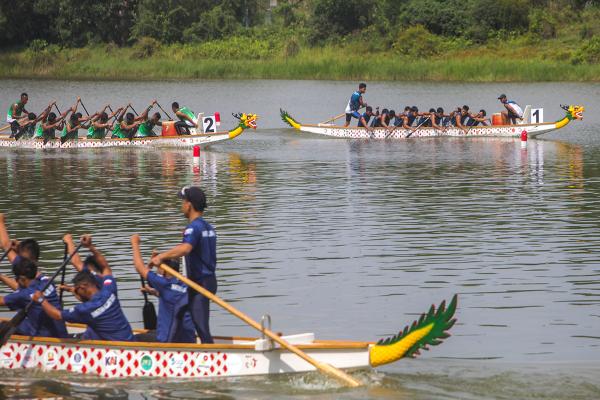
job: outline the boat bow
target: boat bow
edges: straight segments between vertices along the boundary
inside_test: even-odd
[[[256,129],[258,116],[255,114],[249,114],[241,113],[243,114],[237,113],[239,114],[231,114],[240,121],[237,127],[230,131],[229,132],[229,139],[232,139],[242,134],[245,129]]]

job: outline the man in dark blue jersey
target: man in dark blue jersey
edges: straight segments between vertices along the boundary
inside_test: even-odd
[[[213,227],[203,219],[203,214],[206,207],[206,197],[202,189],[193,186],[182,188],[178,195],[182,201],[181,210],[190,223],[184,230],[182,243],[167,251],[152,257],[151,265],[158,266],[165,260],[185,257],[188,278],[195,282],[214,294],[217,290],[217,282],[215,273],[216,267],[216,233]],[[198,335],[202,343],[214,343],[209,326],[210,300],[194,290],[188,290],[188,306]]]
[[[157,326],[156,331],[139,337],[148,340],[169,343],[196,343],[196,337],[195,328],[190,314],[188,310],[188,287],[176,278],[171,276],[158,266],[156,273],[145,265],[141,255],[139,234],[131,237],[134,265],[137,271],[150,285],[151,290],[143,289],[159,297],[159,306]],[[179,260],[164,260],[163,262],[179,272]]]
[[[83,302],[68,310],[60,310],[48,301],[39,291],[35,293],[33,298],[40,303],[46,314],[55,320],[86,324],[87,328],[82,337],[83,339],[121,341],[130,341],[134,340],[132,330],[121,308],[117,293],[117,285],[111,269],[103,255],[93,246],[91,236],[85,234],[80,241],[84,247],[88,248],[102,269],[102,274],[94,275],[89,269],[83,269],[77,273],[73,280],[73,287],[70,291]]]
[[[13,310],[17,310],[25,308],[30,302],[34,293],[39,292],[46,285],[48,278],[42,275],[38,275],[38,271],[37,264],[27,258],[21,257],[13,267],[13,270],[18,287],[14,292],[5,296],[0,296],[0,305],[4,305]],[[25,319],[17,328],[17,333],[22,335],[31,336],[50,337],[65,338],[68,336],[64,321],[56,321],[48,317],[44,312],[39,303],[34,303],[30,308]],[[53,307],[60,309],[59,300],[54,285],[50,284],[44,293],[47,303],[52,304]]]

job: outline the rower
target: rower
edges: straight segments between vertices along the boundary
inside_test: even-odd
[[[412,127],[413,124],[417,117],[417,115],[418,109],[409,106],[405,106],[405,111],[403,115],[403,126],[402,124],[403,129],[406,129],[412,131],[410,132],[415,132],[417,128]]]
[[[521,107],[514,101],[508,100],[506,94],[501,94],[498,98],[505,108],[506,110],[501,112],[502,116],[502,120],[504,125],[513,124],[513,125],[517,123],[517,119],[523,119],[523,111]]]
[[[471,116],[469,112],[469,106],[463,105],[459,112],[456,113],[454,118],[455,118],[456,127],[462,130],[465,134],[469,131],[469,127],[472,122]]]
[[[389,111],[387,108],[383,108],[380,114],[377,115],[374,120],[372,124],[372,127],[376,128],[381,127],[387,127],[387,122],[389,122]]]
[[[111,269],[101,252],[94,247],[91,235],[84,235],[81,240],[84,247],[88,248],[95,257],[102,269],[102,285],[98,286],[98,279],[88,270],[83,270],[77,273],[73,280],[73,287],[67,289],[83,302],[68,310],[61,310],[53,304],[39,291],[35,292],[33,299],[40,303],[45,313],[54,320],[86,324],[87,328],[81,337],[82,339],[99,340],[130,341],[134,340],[133,333],[129,324],[121,308],[117,293],[117,285]]]
[[[109,120],[113,118],[116,115],[121,112],[122,108],[118,108],[116,111],[112,112],[110,116],[106,113],[106,109],[109,105],[105,105],[103,109],[96,113],[96,117],[92,118],[90,125],[88,129],[87,139],[104,139],[106,136],[108,130],[112,129],[113,124],[109,123]]]
[[[471,126],[483,125],[484,126],[489,126],[490,124],[489,118],[486,115],[486,111],[483,109],[481,109],[478,114],[474,115],[470,115],[473,122]]]
[[[128,137],[125,132],[121,129],[121,125],[123,121],[126,111],[129,107],[131,104],[127,106],[122,108],[122,109],[116,116],[116,121],[113,125],[111,138],[119,138],[123,139]]]
[[[38,275],[38,268],[36,263],[26,258],[22,258],[13,266],[13,270],[18,287],[14,292],[5,296],[0,296],[0,305],[5,305],[12,310],[17,310],[25,308],[30,302],[34,293],[38,293],[47,284],[48,278],[42,275]],[[33,303],[29,309],[26,317],[22,323],[17,327],[17,333],[26,336],[53,337],[62,338],[66,338],[68,335],[64,322],[52,320],[43,311],[39,303]],[[59,301],[54,284],[50,284],[44,292],[47,303],[52,305],[56,309],[60,310]]]
[[[190,128],[197,127],[197,123],[193,112],[185,107],[180,107],[178,102],[172,102],[172,109],[175,114],[179,119],[174,125],[178,135],[190,135]]]
[[[163,260],[170,259],[175,259],[185,256],[188,278],[214,294],[217,290],[217,282],[215,273],[216,267],[216,233],[213,227],[203,219],[203,214],[206,207],[206,196],[202,189],[193,186],[182,188],[179,194],[182,204],[181,210],[190,223],[184,231],[182,243],[151,258],[151,264],[159,267]],[[209,323],[210,304],[209,299],[195,291],[188,291],[188,306],[198,335],[202,343],[214,343],[210,330]]]
[[[26,239],[21,241],[11,240],[8,234],[5,223],[5,218],[4,214],[0,213],[0,246],[5,250],[11,249],[6,256],[13,266],[23,258],[25,258],[37,263],[39,259],[40,251],[40,247],[38,243],[35,239]]]
[[[368,131],[372,130],[373,129],[369,126],[369,122],[371,118],[375,115],[371,106],[367,106],[365,111],[361,116],[361,117],[358,122],[357,126],[359,127],[363,127],[367,128]]]
[[[18,102],[11,104],[7,111],[7,121],[11,126],[11,133],[10,137],[14,137],[17,133],[19,128],[18,120],[23,118],[22,117],[23,112],[26,115],[30,113],[24,108],[28,101],[28,93],[22,93]]]
[[[363,83],[360,83],[357,91],[352,94],[345,110],[346,116],[346,121],[344,127],[348,127],[352,118],[355,118],[360,120],[361,116],[359,110],[367,105],[363,100],[362,96],[366,91],[367,84]]]
[[[66,110],[61,115],[57,117],[55,113],[51,112],[43,119],[41,124],[37,128],[35,137],[41,139],[47,140],[56,138],[56,129],[63,131],[64,127],[64,121],[69,112],[73,113],[76,109],[77,104]]]
[[[158,296],[159,300],[158,320],[156,332],[136,336],[136,340],[155,341],[170,343],[196,343],[195,327],[188,309],[188,287],[177,279],[168,274],[158,266],[156,273],[144,264],[139,247],[140,241],[139,235],[135,234],[131,238],[134,265],[137,271],[148,283],[152,289],[142,288],[142,290]],[[172,259],[162,261],[179,273],[179,260]]]
[[[430,113],[431,117],[430,118],[431,124],[430,126],[437,130],[446,131],[445,124],[445,118],[444,111],[442,107],[438,107],[437,110],[432,108],[431,110],[430,108]]]
[[[160,120],[161,117],[160,113],[156,112],[149,119],[148,113],[157,102],[155,99],[150,106],[141,114],[139,118],[141,122],[136,137],[148,137],[157,136],[153,130],[154,126],[162,126],[162,122]]]
[[[120,131],[124,138],[133,138],[137,131],[140,124],[142,123],[140,119],[136,119],[133,113],[129,112],[125,114],[125,118],[120,124]]]

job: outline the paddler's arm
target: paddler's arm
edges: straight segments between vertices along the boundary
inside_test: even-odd
[[[36,291],[33,296],[31,300],[38,302],[41,306],[45,313],[50,317],[55,320],[62,320],[62,315],[61,311],[56,308],[45,299],[40,291]]]
[[[192,119],[192,118],[180,111],[177,111],[176,114],[176,116],[180,116],[179,117],[189,121],[194,125],[192,126],[197,126],[197,125]]]
[[[13,290],[17,290],[18,288],[18,284],[15,279],[9,277],[3,274],[0,274],[0,281],[1,281],[7,286]]]
[[[131,241],[133,258],[134,266],[137,272],[145,279],[147,279],[148,271],[149,273],[149,268],[145,265],[141,254],[140,247],[140,239],[139,235],[135,234],[131,236]]]
[[[71,263],[75,269],[79,272],[83,270],[84,264],[79,253],[74,253],[75,247],[71,234],[65,234],[63,237],[63,241],[67,247],[67,254],[73,254],[71,259]]]
[[[107,261],[102,253],[93,245],[92,240],[92,235],[83,235],[81,239],[81,243],[82,243],[84,247],[88,248],[89,250],[95,257],[97,262],[101,269],[101,275],[105,276],[108,275],[112,275],[112,271]]]
[[[414,128],[409,125],[408,124],[408,116],[405,115],[403,118],[403,126],[402,124],[403,129],[407,129],[412,131],[413,132],[417,129],[415,128]]]
[[[171,249],[152,257],[150,264],[156,266],[160,266],[163,260],[170,259],[177,259],[187,255],[191,252],[193,248],[191,244],[187,243],[181,243]]]
[[[11,264],[16,257],[17,255],[16,249],[17,241],[11,241],[6,228],[5,221],[5,217],[3,213],[0,213],[0,243],[2,247],[5,251],[11,249],[6,256]]]

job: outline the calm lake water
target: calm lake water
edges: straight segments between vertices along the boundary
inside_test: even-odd
[[[355,82],[272,81],[146,82],[142,83],[14,81],[0,81],[0,98],[4,109],[24,90],[30,93],[32,110],[55,98],[62,110],[80,94],[88,109],[132,101],[138,111],[157,96],[164,108],[174,99],[198,112],[222,112],[224,128],[234,125],[230,112],[258,112],[259,130],[202,150],[200,166],[194,166],[191,150],[110,150],[40,151],[0,149],[0,211],[6,213],[10,235],[17,238],[35,237],[43,244],[42,265],[48,271],[62,260],[62,233],[92,233],[99,248],[105,252],[119,279],[120,299],[133,326],[141,327],[142,298],[131,261],[129,236],[139,232],[145,254],[177,244],[184,224],[176,194],[181,185],[198,184],[207,191],[209,202],[206,218],[217,227],[219,295],[256,319],[267,312],[273,318],[273,329],[287,333],[313,332],[321,339],[373,340],[394,334],[434,304],[459,293],[458,321],[449,339],[415,360],[404,360],[380,369],[355,373],[368,385],[356,390],[344,389],[317,374],[206,381],[110,380],[63,374],[0,371],[0,398],[70,398],[341,399],[600,399],[600,114],[600,84],[417,84],[398,82],[369,84],[366,100],[371,104],[397,108],[414,103],[422,109],[441,105],[447,109],[466,103],[473,109],[499,110],[497,96],[505,92],[522,103],[544,108],[546,121],[562,117],[558,104],[585,104],[585,119],[529,143],[525,150],[513,139],[416,139],[405,141],[365,141],[329,139],[287,130],[277,116],[281,106],[302,122],[319,122],[342,111]],[[213,306],[213,334],[254,335],[242,322]]]

